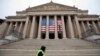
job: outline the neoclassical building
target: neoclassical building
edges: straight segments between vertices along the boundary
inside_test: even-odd
[[[99,15],[92,15],[88,14],[88,10],[83,10],[79,9],[74,6],[69,6],[56,3],[52,2],[51,2],[37,6],[33,7],[30,7],[22,11],[18,11],[16,12],[16,16],[7,16],[6,19],[6,26],[3,34],[6,36],[10,34],[14,28],[15,32],[16,31],[20,32],[22,34],[22,38],[38,39],[71,39],[80,38],[84,38],[82,34],[83,33],[87,32],[89,29],[93,29],[95,33],[100,34],[100,20]]]

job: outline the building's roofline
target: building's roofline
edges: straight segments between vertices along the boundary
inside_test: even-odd
[[[48,8],[47,9],[43,9],[44,6],[50,6],[48,5],[53,6],[51,5],[55,6],[57,5],[58,6],[59,6],[63,8],[64,6],[64,9],[61,10],[78,10],[79,9],[74,6],[70,6],[57,3],[53,2],[48,2],[50,3],[44,3],[46,4],[39,5],[32,7],[27,8],[25,11],[41,11],[41,9],[39,8],[41,8],[45,11],[46,10],[47,12]],[[55,9],[56,9],[56,8],[55,7]],[[66,8],[67,8],[68,9],[66,9]],[[59,10],[59,9],[58,8],[58,10]]]
[[[86,12],[88,13],[88,10],[84,10],[78,9],[78,8],[74,6],[70,6],[57,3],[53,2],[48,2],[50,3],[41,4],[43,5],[38,5],[33,7],[29,7],[22,11],[16,11],[16,13],[20,13],[21,14],[29,12],[35,12],[48,11],[72,11],[83,12],[81,13]],[[56,5],[60,7],[60,8],[52,10],[53,9],[47,9],[49,8],[45,9],[44,10],[44,6],[48,6],[46,5]],[[41,8],[42,8],[42,9],[41,10]],[[64,9],[61,9],[62,8]]]
[[[68,7],[76,9],[79,9],[74,6],[70,6],[58,3],[52,2],[48,2],[50,3],[47,3],[39,5],[32,7],[28,7],[27,9],[38,7],[40,7],[46,5],[54,4],[62,6]]]
[[[95,18],[99,18],[99,15],[78,15],[79,18],[92,18],[90,17]]]
[[[15,19],[26,18],[28,16],[8,16],[5,18],[10,19]]]

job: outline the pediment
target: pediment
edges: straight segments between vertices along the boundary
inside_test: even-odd
[[[41,5],[33,7],[26,9],[26,11],[52,11],[55,10],[53,11],[60,10],[78,10],[76,9],[78,8],[69,6],[56,3],[52,2],[51,2],[49,3],[48,3]]]

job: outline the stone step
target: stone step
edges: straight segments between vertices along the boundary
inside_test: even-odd
[[[66,55],[68,54],[64,55],[65,54],[61,55],[56,55],[58,54],[54,55],[50,54],[51,55],[45,55],[48,56],[100,56],[99,54],[82,54],[84,55],[79,54],[75,54],[69,55],[70,54]],[[8,54],[10,55],[6,54],[0,54],[2,56],[36,56],[33,54],[27,54],[29,55],[25,54],[15,54],[17,55],[13,54]]]
[[[41,47],[41,45],[47,46],[46,47],[46,55],[49,56],[100,56],[99,52],[100,54],[100,45],[93,43],[82,40],[76,39],[70,39],[66,40],[68,39],[64,40],[43,40],[39,39],[41,40],[30,39],[27,39],[17,42],[5,45],[0,46],[0,56],[35,56],[36,50]]]
[[[76,50],[72,49],[74,50],[46,50],[46,54],[99,54],[100,53],[100,49],[82,49]],[[35,54],[36,52],[36,50],[32,50],[18,49],[0,49],[1,54]]]
[[[65,40],[35,40],[27,39],[25,40],[24,40],[17,42],[6,45],[0,46],[0,49],[32,49],[36,50],[36,49],[40,48],[40,46],[44,45],[48,48],[46,49],[50,49],[48,50],[52,49],[56,50],[59,49],[57,50],[70,49],[93,49],[98,48],[99,50],[100,46],[100,45],[93,43],[81,40],[76,39],[72,39],[71,41],[71,39]]]
[[[58,49],[58,50],[71,49],[96,49],[94,48],[100,49],[100,46],[76,46],[78,45],[74,46],[59,46],[61,45],[55,46],[57,45],[53,46],[47,46],[45,45],[47,50],[54,49],[54,50]],[[3,45],[0,49],[9,49],[7,48],[12,49],[32,49],[36,50],[36,49],[40,48],[41,45],[37,46],[9,46],[3,47]]]
[[[67,43],[71,43],[69,42],[74,43],[72,42],[77,43],[79,43],[79,41],[82,43],[88,43],[90,42],[85,42],[82,40],[72,39],[60,40],[43,40],[31,39],[25,39],[27,40],[20,41],[15,44],[22,44],[20,43],[26,44],[30,42],[34,44],[37,43],[45,43],[45,44],[49,43],[54,44],[54,43],[58,43],[58,42],[62,44],[62,43],[66,42]]]
[[[46,55],[49,56],[55,56],[53,55],[58,56],[56,55],[61,56],[66,56],[64,55],[68,56],[66,55],[71,56],[77,56],[75,55],[80,56],[78,55],[83,56],[91,56],[89,55],[94,56],[99,56],[100,54],[100,49],[80,49],[78,50],[46,50]],[[22,55],[31,56],[31,55],[35,56],[36,50],[32,50],[18,49],[0,49],[0,56],[11,56],[9,55],[14,56],[19,56],[17,55],[22,56],[20,55],[24,56]]]
[[[11,45],[9,46],[14,45],[38,45],[42,44],[47,45],[56,45],[54,44],[59,45],[88,45],[86,44],[91,45],[98,45],[96,44],[85,41],[81,40],[75,40],[77,39],[73,40],[32,40],[26,39],[28,40],[24,40],[17,42],[9,44]]]

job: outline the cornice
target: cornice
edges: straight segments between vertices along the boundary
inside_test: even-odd
[[[99,18],[99,15],[78,15],[79,18]]]
[[[28,16],[9,16],[5,18],[9,19],[17,19],[26,18]]]

